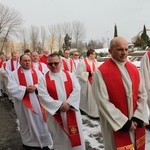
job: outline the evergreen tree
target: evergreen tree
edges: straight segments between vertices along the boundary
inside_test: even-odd
[[[114,37],[117,37],[118,36],[117,31],[117,25],[115,23],[114,30]]]
[[[149,40],[149,36],[147,35],[147,31],[145,25],[144,25],[143,29],[143,33],[141,35],[141,41],[142,41],[141,45],[143,49],[145,49]]]

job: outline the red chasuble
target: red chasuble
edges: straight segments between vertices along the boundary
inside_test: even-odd
[[[115,106],[117,108],[122,111],[123,114],[128,117],[128,109],[126,93],[121,76],[121,74],[117,66],[112,60],[113,59],[110,59],[108,60],[98,68],[100,71],[102,75],[108,91],[109,99]],[[137,69],[134,65],[129,62],[126,62],[125,66],[130,76],[132,82],[133,100],[133,112],[136,110],[137,106],[138,97],[139,81],[140,83],[139,73]],[[114,139],[116,144],[117,150],[134,150],[134,147],[131,141],[130,137],[129,132],[124,132],[114,131]],[[135,130],[135,134],[136,140],[137,150],[144,150],[145,148],[145,129],[144,127],[142,128],[138,128]],[[115,80],[115,84],[114,82]]]
[[[84,58],[85,66],[86,66],[86,70],[87,72],[91,72],[91,68],[86,59],[87,58]],[[88,77],[89,82],[92,84],[93,77],[91,76],[92,77]],[[94,60],[92,63],[93,71],[95,71],[95,67]]]
[[[60,111],[56,112],[58,113],[54,115],[54,119],[55,118],[57,122],[70,139],[72,146],[73,147],[81,145],[81,142],[78,128],[77,124],[75,111],[71,109],[68,109],[70,110],[66,112],[67,117],[67,121],[69,133],[64,129],[62,120],[61,116]],[[49,94],[54,100],[58,100],[58,98],[55,82],[56,81],[52,80],[51,79],[48,71],[45,76],[47,88]],[[73,90],[71,78],[68,72],[66,71],[63,72],[66,74],[67,81],[64,82],[66,92],[67,96],[67,98],[68,98],[72,91]]]
[[[37,114],[33,108],[30,101],[29,93],[27,92],[26,92],[23,98],[23,104],[30,109],[33,113]],[[17,74],[18,72],[18,77],[20,85],[25,86],[27,86],[26,79],[24,73],[21,68],[22,67],[19,68]],[[33,68],[32,70],[32,75],[33,85],[37,84],[38,82],[38,77],[35,70]],[[40,103],[39,104],[41,108],[41,110],[43,117],[43,118],[46,123],[46,116],[44,108],[42,107]]]

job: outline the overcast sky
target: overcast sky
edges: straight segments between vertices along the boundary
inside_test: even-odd
[[[81,21],[84,25],[86,30],[87,36],[86,40],[95,39],[93,40],[100,39],[103,37],[111,39],[113,38],[114,26],[116,23],[118,31],[118,35],[125,37],[129,41],[131,41],[131,38],[138,34],[139,31],[143,30],[143,25],[145,24],[147,29],[150,28],[150,0],[0,0],[0,4],[1,3],[20,12],[24,20],[24,26],[28,27],[32,25],[40,26],[41,25],[47,26],[53,24],[60,24],[66,22]]]

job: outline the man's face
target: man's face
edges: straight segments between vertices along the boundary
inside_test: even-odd
[[[128,45],[127,41],[123,40],[118,40],[120,41],[117,41],[114,47],[110,49],[109,50],[110,53],[112,57],[113,58],[118,61],[121,62],[125,62],[127,60],[128,52]]]
[[[32,52],[31,57],[32,62],[38,62],[39,60],[39,56],[37,52]]]
[[[94,51],[91,55],[90,53],[90,57],[93,61],[96,57],[96,53]]]
[[[79,53],[78,52],[74,52],[73,55],[73,59],[79,59]]]
[[[64,53],[64,57],[68,59],[70,55],[70,51],[69,50],[65,50]]]
[[[31,59],[28,55],[24,55],[20,61],[20,64],[23,69],[28,70],[30,69],[31,65]]]
[[[13,53],[12,55],[12,59],[15,60],[19,59],[18,58],[18,54],[17,53]]]
[[[57,56],[53,56],[55,57],[48,57],[47,62],[48,62],[48,66],[51,71],[51,72],[56,73],[60,71],[61,66],[61,62],[59,57]]]

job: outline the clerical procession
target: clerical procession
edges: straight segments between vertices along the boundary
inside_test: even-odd
[[[150,0],[138,1],[127,0],[122,2],[121,0],[50,0],[0,0],[0,150],[150,150],[150,20]]]
[[[71,50],[71,39],[67,34],[64,41],[63,52],[61,55],[57,52],[50,53],[47,49],[43,51],[41,56],[37,51],[25,49],[22,55],[19,56],[17,52],[13,51],[9,59],[6,58],[5,54],[1,54],[0,59],[0,103],[4,103],[4,101],[9,101],[15,111],[17,122],[18,120],[16,132],[19,132],[21,146],[20,150],[48,150],[52,149],[57,150],[98,150],[102,149],[107,150],[148,150],[150,146],[149,140],[150,136],[150,114],[150,97],[149,93],[150,85],[149,86],[150,78],[150,53],[148,49],[142,57],[140,65],[140,69],[128,58],[128,43],[126,39],[119,36],[115,37],[110,41],[110,45],[108,49],[109,57],[104,61],[102,63],[98,61],[96,51],[91,48],[87,49],[85,57],[77,50]],[[91,146],[86,136],[94,127],[96,126],[97,133],[95,140],[102,138],[97,147]],[[88,120],[90,123],[95,122],[86,130],[85,125]],[[13,146],[8,148],[13,150]],[[91,131],[91,135],[95,136]]]

